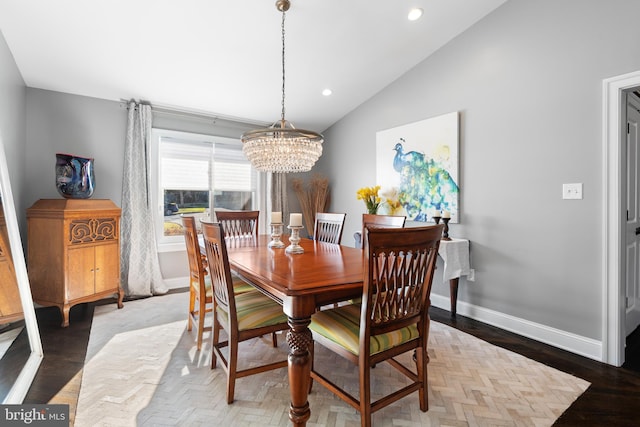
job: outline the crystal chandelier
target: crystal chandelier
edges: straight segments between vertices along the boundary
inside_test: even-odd
[[[321,155],[322,151],[323,135],[309,130],[297,129],[285,119],[285,13],[290,7],[290,0],[276,0],[276,7],[282,14],[282,106],[281,119],[268,128],[254,130],[246,132],[242,135],[243,151],[255,169],[264,172],[275,172],[280,173],[309,171]]]

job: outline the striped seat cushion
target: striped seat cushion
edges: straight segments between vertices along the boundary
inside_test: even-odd
[[[234,290],[234,292],[236,295],[247,292],[256,291],[256,288],[251,285],[238,276],[232,273],[232,279]]]
[[[361,304],[350,304],[333,309],[317,311],[312,317],[312,321],[309,327],[314,334],[318,334],[323,336],[339,345],[355,355],[359,355],[359,336],[360,324]],[[416,324],[401,329],[387,333],[370,337],[370,353],[375,354],[411,340],[418,338],[419,334]]]
[[[212,289],[212,284],[210,278],[210,277],[208,274],[204,276],[204,280],[206,295],[207,298],[212,298],[213,294]]]
[[[281,323],[286,323],[288,319],[284,314],[280,305],[256,290],[250,291],[235,295],[239,331],[274,325]],[[220,307],[216,308],[225,324],[228,323],[228,313]]]
[[[232,275],[233,286],[234,288],[234,292],[236,295],[247,292],[256,291],[256,288],[249,284],[243,280],[238,276]],[[212,298],[213,294],[211,281],[209,275],[205,275],[205,280],[206,298]]]

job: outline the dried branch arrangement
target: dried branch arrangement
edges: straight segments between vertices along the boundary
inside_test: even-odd
[[[329,183],[328,179],[316,173],[310,180],[306,186],[302,179],[298,178],[292,180],[292,185],[300,204],[307,232],[309,236],[313,235],[315,220],[315,216],[316,212],[325,212],[329,202]]]

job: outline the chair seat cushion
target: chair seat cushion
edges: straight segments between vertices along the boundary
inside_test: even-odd
[[[233,281],[234,293],[237,295],[243,293],[252,291],[256,291],[256,288],[246,282],[238,276],[233,275],[232,280]],[[213,297],[213,293],[212,288],[210,276],[206,274],[205,279],[205,283],[206,297],[209,299]]]
[[[312,317],[312,321],[309,327],[314,333],[322,336],[339,345],[355,355],[359,355],[359,343],[361,304],[356,303],[332,309],[318,311]],[[412,325],[394,331],[370,337],[370,354],[375,354],[419,337],[418,329],[416,325]]]
[[[210,278],[208,274],[204,276],[204,280],[205,290],[206,294],[205,295],[207,299],[211,299],[213,297],[212,284]]]
[[[251,291],[235,295],[239,331],[274,325],[282,323],[287,323],[287,318],[284,314],[281,306],[255,289]],[[217,310],[224,323],[228,323],[228,313],[218,305]]]
[[[237,274],[232,273],[232,279],[234,290],[234,292],[236,295],[247,292],[256,291],[256,288],[243,280],[243,279],[236,275]]]

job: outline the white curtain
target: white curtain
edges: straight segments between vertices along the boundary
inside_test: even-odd
[[[288,224],[289,219],[287,185],[287,177],[286,173],[271,173],[271,208],[272,212],[282,212],[282,216],[284,224]]]
[[[133,297],[142,297],[167,293],[168,289],[163,280],[160,268],[156,246],[155,232],[153,227],[149,167],[150,167],[149,148],[152,123],[151,106],[130,101],[128,105],[128,120],[125,147],[122,200],[121,237],[121,283],[126,295]]]

